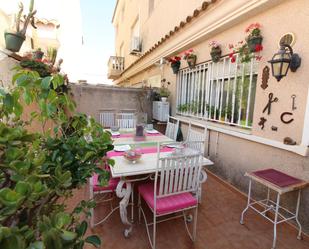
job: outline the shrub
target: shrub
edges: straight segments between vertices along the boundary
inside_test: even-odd
[[[95,206],[95,202],[82,200],[73,211],[67,212],[65,201],[72,195],[72,191],[86,184],[89,177],[95,172],[100,174],[100,181],[102,185],[109,179],[109,174],[100,165],[107,163],[114,165],[112,160],[101,160],[106,156],[106,152],[113,148],[110,136],[94,119],[88,117],[84,114],[75,114],[75,104],[70,97],[69,93],[55,91],[64,84],[63,76],[56,74],[41,78],[37,71],[20,70],[13,76],[13,88],[9,91],[0,88],[0,228],[0,249],[21,249],[44,248],[48,249],[83,248],[85,243],[91,243],[99,248],[101,242],[98,236],[94,235],[85,238],[87,223],[82,217],[87,218],[90,214],[89,209]],[[31,113],[31,118],[25,121],[21,119],[25,105],[36,104],[37,108]],[[40,124],[42,130],[34,133],[27,132],[27,127],[35,121]],[[48,127],[47,122],[52,122],[54,127]]]

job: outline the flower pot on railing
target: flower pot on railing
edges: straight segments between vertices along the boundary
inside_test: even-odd
[[[217,63],[220,59],[221,57],[222,51],[220,47],[213,47],[211,50],[210,54],[213,62]]]
[[[187,60],[188,65],[190,69],[193,69],[194,68],[196,64],[197,56],[195,55],[191,55],[189,56],[188,56],[186,60]]]
[[[177,74],[179,71],[181,63],[180,61],[175,61],[177,62],[173,62],[171,63],[171,67],[172,69],[174,74]]]
[[[262,45],[262,43],[263,37],[261,36],[250,36],[249,38],[248,36],[247,42],[249,50],[251,53],[256,52],[256,49],[257,45]]]
[[[13,52],[19,52],[20,49],[22,45],[26,38],[25,36],[19,33],[13,32],[5,32],[4,35],[5,39],[6,49],[7,49]]]

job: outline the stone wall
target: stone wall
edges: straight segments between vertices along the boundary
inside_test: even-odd
[[[100,111],[105,110],[113,110],[116,112],[127,110],[135,110],[138,112],[143,112],[147,113],[148,118],[148,122],[151,121],[152,115],[152,103],[149,98],[145,97],[146,98],[141,97],[145,90],[141,89],[116,87],[104,85],[95,85],[83,84],[79,85],[75,84],[71,84],[71,90],[73,97],[77,104],[77,111],[90,115],[94,117],[99,121],[99,115]],[[149,97],[149,91],[148,94]]]

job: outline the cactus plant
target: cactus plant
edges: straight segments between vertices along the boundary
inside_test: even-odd
[[[27,15],[23,15],[24,7],[22,3],[20,1],[19,6],[19,10],[17,14],[15,16],[15,30],[11,31],[6,31],[4,35],[5,35],[6,47],[9,50],[13,52],[18,52],[20,49],[26,37],[26,33],[28,25],[31,24],[36,29],[34,17],[37,11],[35,10],[34,9],[34,0],[31,0],[30,3],[29,7],[29,11]]]

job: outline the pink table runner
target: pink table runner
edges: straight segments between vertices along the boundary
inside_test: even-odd
[[[129,138],[134,136],[136,134],[128,133],[127,134],[113,135],[112,134],[112,138]],[[162,134],[160,133],[145,133],[146,136],[162,136]]]
[[[303,182],[303,181],[299,179],[286,174],[281,172],[274,169],[265,169],[267,170],[262,170],[253,172],[253,174],[274,184],[282,188],[283,187],[285,187],[297,184]]]
[[[148,147],[144,148],[142,148],[139,150],[143,153],[141,154],[146,154],[157,153],[157,147]],[[109,151],[107,154],[108,157],[110,157],[123,156],[124,154],[124,152]],[[160,152],[169,152],[173,151],[173,148],[171,148],[165,147],[161,149]]]

